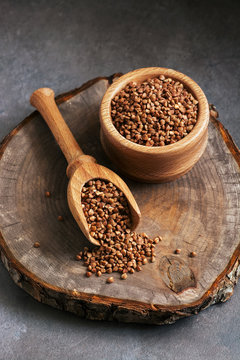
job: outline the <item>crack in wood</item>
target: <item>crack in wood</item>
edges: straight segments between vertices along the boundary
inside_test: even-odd
[[[22,221],[17,221],[19,222],[16,222],[2,226],[3,229],[7,228],[11,226],[13,226],[17,224],[20,224],[21,222]]]

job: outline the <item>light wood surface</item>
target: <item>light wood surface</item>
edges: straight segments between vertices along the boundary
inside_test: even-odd
[[[201,88],[189,77],[181,73],[171,69],[154,67],[135,70],[124,75],[114,82],[108,89],[103,98],[100,109],[101,133],[101,141],[105,151],[108,156],[124,174],[133,179],[144,182],[157,183],[172,181],[188,172],[201,157],[207,145],[207,128],[209,120],[209,112],[207,100]],[[155,77],[160,75],[164,75],[179,81],[185,85],[199,102],[198,120],[192,131],[183,139],[173,144],[162,147],[148,147],[131,142],[121,135],[113,125],[111,117],[111,101],[114,96],[130,82],[133,81],[140,83],[149,78]]]
[[[43,117],[54,136],[62,151],[69,165],[78,157],[84,154],[81,149],[77,143],[70,130],[59,111],[59,110],[54,99],[55,95],[53,90],[49,88],[39,88],[38,90],[34,91],[30,98],[31,105],[35,107],[40,113]]]
[[[133,274],[125,281],[120,280],[117,273],[113,284],[106,284],[106,273],[100,279],[94,276],[89,279],[85,277],[85,267],[74,259],[76,253],[89,243],[79,229],[68,207],[67,200],[67,192],[68,180],[65,173],[67,164],[51,133],[39,114],[35,111],[5,138],[0,149],[0,171],[1,231],[0,246],[1,258],[15,283],[39,301],[90,319],[127,321],[154,324],[171,323],[182,317],[197,313],[214,303],[227,300],[233,293],[234,286],[240,274],[239,259],[240,254],[239,235],[239,203],[240,155],[229,134],[216,118],[217,114],[213,109],[209,126],[209,138],[207,148],[200,160],[189,173],[174,182],[163,184],[144,184],[125,179],[132,190],[141,210],[142,216],[138,231],[144,231],[151,236],[162,235],[164,240],[158,245],[156,262],[145,266],[142,272]],[[96,159],[106,167],[116,170],[106,157],[100,145],[98,112],[102,97],[112,79],[100,78],[87,84],[80,88],[58,97],[57,103],[66,122],[83,151]],[[194,258],[189,257],[190,251],[195,251],[198,255]],[[32,247],[36,240],[41,244],[39,248]],[[176,248],[182,249],[179,255],[173,254]],[[44,191],[49,191],[52,195],[46,199]],[[63,216],[63,221],[58,221],[58,215]]]
[[[89,241],[95,245],[99,245],[99,242],[90,235],[89,228],[84,214],[82,209],[81,200],[81,196],[82,188],[89,180],[98,178],[110,181],[123,191],[128,201],[131,214],[131,226],[133,230],[136,228],[140,220],[140,211],[137,204],[128,187],[121,178],[112,171],[104,167],[97,164],[95,158],[84,154],[72,134],[64,120],[58,108],[54,99],[54,91],[49,88],[41,88],[33,92],[30,98],[30,103],[38,110],[45,120],[65,156],[65,157],[68,162],[67,174],[70,179],[68,187],[67,195],[69,207],[74,217],[80,228]]]

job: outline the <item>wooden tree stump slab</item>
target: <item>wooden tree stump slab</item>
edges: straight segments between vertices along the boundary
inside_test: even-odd
[[[157,262],[146,265],[142,272],[133,274],[125,281],[120,280],[119,274],[114,274],[115,280],[114,284],[106,284],[107,276],[86,278],[83,264],[74,260],[75,255],[88,243],[80,231],[68,208],[66,192],[68,180],[65,174],[66,162],[46,124],[38,113],[34,112],[14,129],[4,140],[1,146],[0,174],[1,224],[2,234],[0,240],[1,258],[15,283],[39,301],[90,319],[112,320],[158,324],[171,323],[182,317],[194,314],[214,303],[227,300],[232,294],[240,272],[239,215],[239,203],[240,155],[229,134],[218,120],[216,111],[212,107],[209,128],[209,139],[207,148],[203,156],[190,172],[175,182],[163,184],[142,184],[125,179],[137,200],[142,213],[142,220],[138,230],[143,231],[151,236],[162,235],[164,240],[157,246]],[[94,79],[81,87],[56,98],[63,116],[85,152],[95,157],[99,163],[116,170],[103,153],[99,138],[99,127],[98,112],[102,97],[113,77]],[[37,240],[40,244],[39,249],[32,246]],[[176,248],[182,249],[180,254],[173,254]],[[45,191],[51,192],[51,197],[45,198]],[[188,255],[193,251],[197,253],[196,258]],[[63,216],[63,221],[58,221],[58,215]]]

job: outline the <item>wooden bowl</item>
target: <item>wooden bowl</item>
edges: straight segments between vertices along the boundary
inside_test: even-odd
[[[171,69],[156,67],[135,70],[122,76],[111,85],[106,92],[102,100],[100,108],[101,136],[101,143],[107,155],[116,165],[122,173],[135,180],[143,182],[156,183],[172,181],[187,173],[201,157],[207,145],[209,114],[209,109],[206,97],[200,87],[189,77],[177,71]],[[111,112],[111,99],[124,88],[129,82],[133,81],[141,83],[147,79],[159,76],[160,74],[182,82],[185,86],[199,102],[198,119],[196,124],[193,129],[186,137],[175,143],[162,147],[149,147],[131,142],[121,135],[112,123]]]

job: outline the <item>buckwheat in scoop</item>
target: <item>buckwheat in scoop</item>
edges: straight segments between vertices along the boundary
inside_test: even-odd
[[[167,78],[162,75],[158,77],[149,79],[140,84],[131,82],[112,99],[111,106],[111,113],[113,124],[122,136],[129,140],[138,144],[152,147],[155,146],[163,146],[175,143],[189,134],[192,130],[197,122],[198,108],[198,102],[183,84],[171,78]]]
[[[105,273],[120,272],[122,281],[127,279],[127,273],[133,274],[136,271],[141,271],[143,265],[148,264],[148,258],[151,262],[155,262],[155,246],[162,239],[159,236],[152,240],[145,233],[139,234],[130,230],[131,223],[130,214],[127,201],[123,193],[110,182],[105,181],[97,179],[89,182],[82,188],[82,206],[92,237],[100,241],[100,247],[96,247],[91,250],[86,248],[76,255],[76,260],[83,260],[87,268],[86,275],[89,278],[93,273],[99,276]],[[107,279],[108,284],[113,282],[111,276],[111,281]]]

